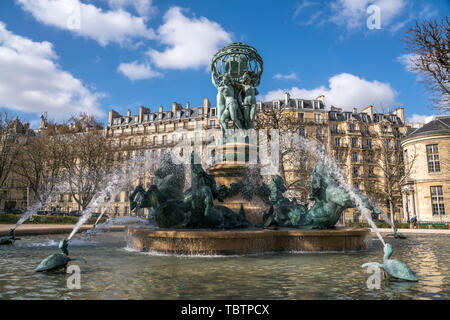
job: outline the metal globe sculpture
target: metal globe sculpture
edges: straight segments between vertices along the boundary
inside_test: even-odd
[[[263,60],[255,48],[244,43],[240,42],[234,42],[222,48],[213,56],[211,65],[212,77],[212,82],[216,88],[223,86],[225,75],[229,75],[234,82],[242,82],[243,77],[246,72],[251,75],[252,85],[256,87],[259,85],[261,76],[263,72]]]
[[[213,56],[211,65],[212,77],[212,83],[218,89],[217,101],[217,105],[219,124],[222,130],[223,138],[226,138],[229,127],[229,122],[232,121],[234,130],[248,130],[253,128],[256,110],[256,95],[260,94],[256,88],[259,84],[263,70],[263,61],[256,49],[242,42],[235,42],[224,47]]]

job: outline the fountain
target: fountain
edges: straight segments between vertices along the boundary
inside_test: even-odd
[[[212,59],[212,83],[217,87],[217,110],[222,136],[210,167],[205,170],[198,154],[194,151],[190,152],[189,173],[183,163],[177,163],[170,156],[159,160],[159,166],[154,172],[154,183],[146,188],[139,184],[129,197],[130,208],[141,216],[146,209],[148,225],[129,226],[126,231],[128,246],[143,251],[177,254],[212,255],[240,255],[271,252],[305,251],[310,252],[343,252],[364,250],[369,247],[370,230],[366,228],[344,228],[335,226],[346,208],[356,208],[363,214],[384,246],[385,256],[383,264],[370,263],[362,266],[377,265],[393,277],[404,280],[417,281],[417,277],[407,266],[396,260],[389,259],[393,251],[391,246],[384,241],[371,217],[371,213],[382,214],[363,194],[348,185],[340,169],[318,144],[299,136],[293,137],[300,146],[315,153],[319,159],[311,175],[311,195],[314,205],[310,208],[284,196],[287,189],[282,178],[274,173],[269,185],[265,184],[258,165],[257,147],[254,129],[257,90],[263,70],[263,61],[255,49],[243,43],[232,43],[219,51]],[[116,174],[96,196],[85,211],[68,238],[60,242],[61,253],[54,254],[43,260],[35,271],[47,271],[65,267],[70,260],[67,249],[69,242],[81,227],[110,194],[110,198],[93,229],[93,234],[100,218],[106,211],[112,198],[130,181],[135,180],[139,172],[130,164],[123,174]],[[186,173],[190,174],[190,186],[185,190]],[[402,237],[392,225],[396,237]]]
[[[245,254],[281,251],[351,251],[368,249],[370,229],[336,228],[336,224],[346,208],[359,208],[375,229],[376,227],[370,219],[370,212],[380,213],[377,209],[369,204],[368,198],[348,188],[343,177],[335,177],[336,172],[340,172],[325,154],[319,154],[320,159],[311,177],[311,198],[316,202],[311,209],[283,196],[286,188],[281,177],[274,175],[268,187],[263,181],[258,166],[254,166],[258,149],[255,142],[254,122],[257,90],[263,70],[263,61],[255,49],[243,43],[232,43],[218,51],[213,57],[211,66],[213,83],[217,89],[217,112],[222,133],[222,137],[216,151],[212,165],[205,171],[197,154],[191,153],[191,187],[184,194],[168,182],[173,178],[174,166],[170,161],[162,162],[156,173],[156,184],[149,186],[148,191],[139,185],[130,197],[130,207],[136,210],[150,209],[149,219],[156,221],[156,227],[128,227],[127,232],[129,245],[139,250],[181,254]],[[248,172],[250,167],[256,170],[255,179],[249,183]],[[311,141],[298,139],[307,148],[311,148]],[[233,129],[228,125],[233,122]],[[168,192],[171,187],[176,189]]]

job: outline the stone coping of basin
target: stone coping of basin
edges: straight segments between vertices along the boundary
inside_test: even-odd
[[[46,235],[49,234],[60,234],[69,233],[74,229],[75,224],[24,224],[15,229],[15,235],[18,236]],[[13,224],[0,224],[0,236],[4,236],[8,234],[9,230],[16,226]],[[124,225],[116,225],[111,227],[107,230],[112,231],[124,231]],[[84,225],[77,231],[80,232],[85,231],[91,229],[93,225]]]
[[[282,228],[277,230],[264,230],[255,228],[231,230],[210,230],[202,229],[192,230],[182,229],[178,230],[170,229],[159,229],[140,227],[127,227],[127,241],[129,246],[140,251],[176,254],[213,255],[236,255],[272,252],[304,251],[311,252],[336,252],[366,250],[370,245],[371,231],[367,228],[338,228],[330,230],[303,230]]]
[[[340,228],[324,230],[302,230],[298,229],[282,228],[276,230],[251,228],[249,229],[219,230],[201,229],[180,229],[176,230],[170,229],[160,229],[140,227],[128,227],[129,232],[149,233],[147,235],[156,235],[162,238],[220,238],[238,238],[252,238],[264,236],[270,237],[277,236],[320,236],[324,237],[328,236],[339,237],[343,237],[351,235],[363,235],[368,233],[371,230],[367,228]]]

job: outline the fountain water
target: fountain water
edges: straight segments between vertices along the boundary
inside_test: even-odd
[[[59,247],[63,253],[57,253],[50,256],[43,260],[40,265],[36,268],[36,271],[50,271],[56,268],[63,266],[65,267],[70,260],[74,260],[68,257],[68,244],[83,224],[89,220],[94,212],[104,203],[105,207],[102,213],[106,212],[116,195],[128,185],[129,181],[135,180],[142,172],[142,170],[147,170],[155,163],[155,159],[152,153],[147,152],[142,155],[132,158],[126,165],[124,170],[120,167],[116,169],[114,173],[107,178],[109,179],[104,188],[97,193],[87,208],[83,211],[82,215],[70,234],[67,239],[60,242]],[[109,200],[105,203],[104,202],[109,196]]]
[[[55,195],[62,193],[65,189],[65,183],[63,182],[58,182],[55,186],[54,185],[50,191],[45,191],[44,194],[43,199],[45,200],[35,202],[25,211],[17,222],[13,230],[17,229],[17,228],[31,217],[36,214],[39,209],[47,206]]]
[[[297,135],[294,139],[305,148],[314,152],[324,164],[327,168],[329,173],[348,194],[353,201],[356,205],[358,209],[364,216],[372,228],[376,233],[381,242],[385,245],[385,242],[378,229],[373,221],[371,217],[371,212],[367,208],[361,198],[355,191],[347,182],[341,170],[334,161],[328,154],[323,151],[324,150],[323,146],[314,141],[305,138]]]
[[[87,208],[83,211],[82,215],[67,239],[70,241],[82,225],[89,220],[94,212],[103,204],[104,208],[101,214],[96,221],[95,226],[99,222],[101,217],[106,213],[117,194],[121,192],[129,183],[129,182],[137,179],[143,170],[147,170],[154,165],[154,163],[158,160],[155,155],[149,152],[145,152],[144,154],[130,159],[129,163],[126,164],[125,168],[119,167],[108,179],[108,181],[103,189],[98,192]],[[106,203],[104,199],[108,199]]]

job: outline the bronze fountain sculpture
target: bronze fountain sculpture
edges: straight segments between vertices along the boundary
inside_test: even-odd
[[[305,205],[297,203],[296,199],[290,200],[283,195],[287,190],[283,180],[280,176],[274,175],[268,187],[261,179],[258,183],[250,183],[243,177],[248,169],[247,156],[241,162],[236,155],[230,162],[219,163],[226,158],[219,155],[217,164],[205,171],[196,153],[192,151],[190,159],[190,187],[184,191],[185,169],[183,165],[173,163],[172,158],[165,158],[160,161],[160,165],[154,172],[154,182],[145,190],[142,185],[138,185],[129,197],[131,210],[142,213],[144,209],[148,209],[148,221],[157,225],[157,230],[203,229],[211,229],[215,232],[227,229],[245,229],[261,231],[261,229],[279,229],[284,228],[306,230],[334,229],[344,210],[356,207],[355,198],[350,197],[348,193],[337,181],[322,160],[317,163],[311,175],[311,193],[310,198],[315,204],[309,209]],[[226,150],[229,145],[234,153],[236,143],[245,146],[245,153],[248,153],[250,143],[248,137],[254,127],[257,90],[263,70],[263,61],[256,49],[243,43],[238,42],[227,45],[215,54],[211,63],[212,81],[217,89],[217,113],[222,134],[219,149]],[[235,198],[250,202],[254,196],[260,198],[268,208],[259,212],[262,222],[252,226],[248,219],[246,209],[241,202],[239,212],[230,209],[229,205],[230,199]],[[70,260],[67,248],[69,241],[65,240],[60,243],[61,253],[54,254],[41,262],[35,271],[46,271],[65,267]],[[386,258],[382,267],[393,276],[402,279],[412,279],[406,265],[395,263],[396,272],[390,272],[392,263],[388,260],[393,251],[390,245],[385,245]],[[364,208],[378,215],[379,210],[371,205],[367,197],[358,192],[353,192],[358,194]],[[240,137],[230,133],[230,122],[234,131],[239,133]],[[219,179],[228,183],[219,183]]]

